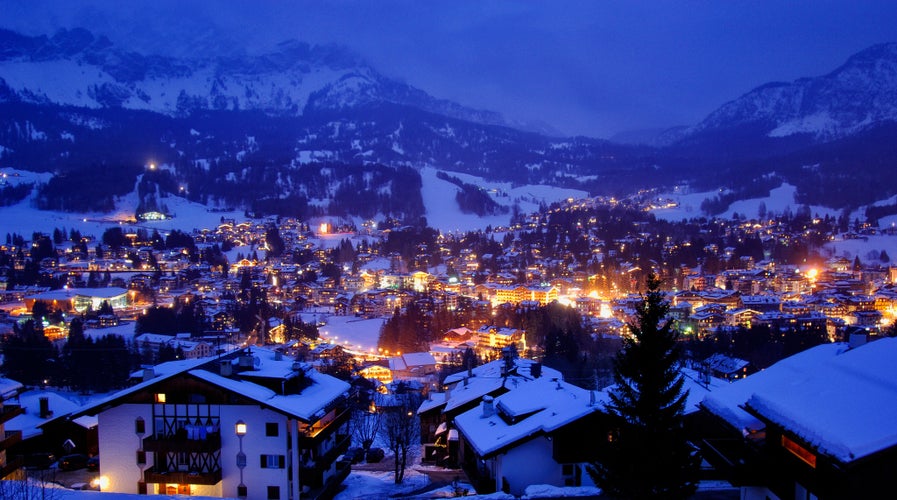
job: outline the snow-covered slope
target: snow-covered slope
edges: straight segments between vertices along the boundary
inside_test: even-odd
[[[757,125],[770,137],[785,137],[797,134],[808,134],[817,140],[828,140],[849,135],[881,122],[897,120],[897,42],[872,46],[852,56],[840,67],[826,75],[813,78],[803,78],[790,83],[771,83],[761,86],[721,107],[689,131],[690,135],[716,130],[727,129],[747,125]]]

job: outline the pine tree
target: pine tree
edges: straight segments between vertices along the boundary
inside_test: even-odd
[[[647,291],[637,312],[637,321],[628,325],[632,336],[624,340],[624,344],[614,363],[615,386],[606,410],[616,422],[616,429],[610,434],[608,448],[600,460],[589,467],[589,473],[598,486],[613,498],[685,498],[695,492],[699,458],[687,440],[683,427],[683,415],[687,394],[683,389],[684,381],[679,371],[681,350],[677,342],[679,334],[665,318],[669,306],[659,289],[660,281],[653,274],[647,278]]]

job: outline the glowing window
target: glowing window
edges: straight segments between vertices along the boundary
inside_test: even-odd
[[[814,469],[816,466],[816,455],[802,446],[798,443],[783,435],[781,437],[781,443],[784,448],[798,458]]]
[[[163,393],[158,393],[156,394],[155,395],[155,402],[158,403],[162,403],[162,404],[166,403],[166,395]]]

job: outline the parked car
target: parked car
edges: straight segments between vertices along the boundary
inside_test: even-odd
[[[379,462],[384,459],[385,454],[384,450],[380,448],[372,448],[367,451],[366,457],[366,461],[369,463],[375,463]]]
[[[54,454],[47,452],[41,452],[39,453],[33,453],[26,456],[24,460],[24,467],[27,469],[48,469],[56,462],[56,458]]]
[[[99,472],[99,455],[94,456],[89,458],[86,465],[87,470],[93,472]]]
[[[65,471],[69,471],[81,469],[87,467],[88,457],[83,454],[71,454],[62,457],[59,462],[59,468]]]
[[[352,464],[356,464],[364,460],[365,456],[365,449],[358,447],[348,449],[345,455],[348,459],[349,458]]]

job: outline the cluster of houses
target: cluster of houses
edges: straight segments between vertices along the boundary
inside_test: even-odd
[[[414,257],[378,253],[367,243],[355,246],[354,263],[334,261],[333,234],[314,234],[307,225],[286,218],[277,225],[286,253],[263,261],[252,254],[265,250],[272,221],[239,223],[224,219],[219,227],[194,232],[198,261],[185,249],[156,250],[132,238],[139,265],[121,250],[62,245],[41,272],[66,286],[61,289],[8,286],[0,271],[0,333],[6,333],[40,301],[69,315],[112,309],[112,314],[90,316],[94,327],[125,326],[151,304],[194,303],[202,315],[207,336],[143,334],[133,340],[144,351],[177,350],[184,358],[140,371],[133,386],[100,401],[75,406],[49,391],[37,393],[10,380],[1,380],[0,474],[14,476],[23,463],[10,451],[35,438],[52,446],[71,440],[79,452],[101,455],[107,491],[256,498],[327,498],[348,474],[350,385],[322,372],[358,354],[325,342],[303,347],[301,362],[295,359],[300,347],[284,338],[285,318],[311,308],[362,318],[384,317],[424,296],[451,309],[466,307],[485,312],[482,324],[451,329],[427,352],[365,356],[366,363],[357,374],[385,385],[397,380],[422,382],[426,399],[418,410],[423,462],[462,469],[480,491],[504,491],[521,496],[529,485],[590,486],[587,468],[607,442],[606,390],[587,390],[567,381],[559,371],[514,354],[530,351],[525,331],[491,324],[491,309],[508,303],[528,308],[559,302],[579,310],[595,335],[623,336],[641,297],[595,289],[595,278],[581,268],[562,269],[561,261],[540,261],[537,252],[510,245],[499,255],[440,247],[441,267],[427,267],[434,249],[420,248]],[[744,361],[720,355],[703,360],[701,372],[683,371],[690,392],[687,420],[692,440],[716,475],[742,488],[746,498],[845,496],[844,492],[874,492],[897,455],[892,405],[879,402],[897,400],[897,387],[882,375],[897,357],[891,338],[862,344],[858,334],[855,345],[837,342],[811,349],[756,373]],[[686,335],[705,336],[721,330],[763,325],[782,330],[797,327],[822,329],[832,341],[847,340],[851,331],[879,334],[897,317],[897,267],[866,268],[836,257],[818,268],[787,266],[744,258],[727,270],[711,273],[701,268],[683,268],[672,281],[670,317]],[[285,315],[262,322],[266,339],[281,346],[275,351],[261,346],[224,351],[219,343],[240,339],[235,314],[246,279]],[[487,362],[443,377],[442,369],[468,348]],[[252,250],[225,265],[207,255],[222,243]],[[63,342],[67,332],[65,323],[45,326],[44,333]],[[526,250],[527,268],[509,269]],[[0,251],[27,257],[28,246]],[[377,232],[366,230],[364,238],[379,238]],[[730,249],[708,249],[725,257]],[[339,265],[339,279],[327,271]]]

